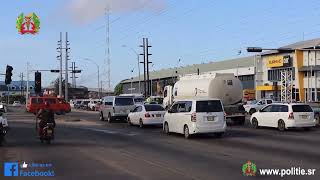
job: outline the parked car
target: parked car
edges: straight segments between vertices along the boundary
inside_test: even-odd
[[[88,104],[88,109],[94,111],[96,111],[98,108],[99,104],[99,100],[90,100],[90,102]]]
[[[71,112],[71,108],[70,104],[63,99],[55,97],[30,97],[30,98],[27,105],[27,111],[33,113],[37,113],[40,109],[45,107],[45,106],[44,102],[48,102],[50,104],[50,108],[57,114],[62,114]]]
[[[169,109],[164,118],[163,129],[166,134],[173,132],[183,134],[185,138],[189,138],[191,134],[204,133],[213,133],[220,138],[226,130],[226,120],[223,106],[221,100],[217,99],[209,98],[204,99],[195,99],[179,100],[174,103]]]
[[[309,102],[306,104],[310,105],[314,112],[314,114],[316,121],[316,125],[320,126],[320,104],[318,103],[309,103]]]
[[[312,109],[309,105],[305,104],[295,103],[290,104],[286,103],[276,103],[268,105],[252,115],[250,120],[253,128],[257,128],[261,126],[266,127],[273,127],[278,128],[281,132],[289,128],[302,127],[308,129],[311,127],[315,126],[316,122],[314,117],[314,113]]]
[[[138,125],[142,128],[145,125],[156,125],[163,124],[164,115],[166,111],[165,110],[161,105],[155,104],[148,104],[146,105],[137,105],[135,109],[128,114],[128,116],[127,120],[129,125]]]
[[[247,102],[248,103],[242,106],[246,109],[244,110],[251,115],[256,112],[258,111],[265,106],[269,104],[272,104],[273,102],[273,100],[269,99],[264,99],[257,101]]]
[[[17,107],[17,106],[21,106],[21,105],[20,101],[14,101],[12,105],[12,106]]]
[[[81,101],[81,102],[79,106],[79,109],[86,110],[90,109],[89,108],[88,104],[89,104],[90,101],[88,100],[85,100]]]
[[[102,101],[102,105],[100,107],[100,113],[99,111],[100,116],[100,120],[105,120],[106,118],[109,123],[110,123],[114,120],[118,120],[127,119],[128,115],[135,107],[134,101],[132,97],[120,96],[106,96],[108,97],[104,97]]]
[[[80,109],[80,107],[82,100],[76,100],[74,103],[74,108],[76,109]]]

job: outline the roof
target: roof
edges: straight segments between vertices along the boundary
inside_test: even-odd
[[[292,49],[292,51],[295,49],[305,49],[312,48],[318,46],[320,46],[320,38],[316,38],[316,39],[307,40],[303,41],[301,41],[284,46],[278,48],[281,49]],[[268,51],[261,53],[261,55],[265,55],[278,53],[280,51],[274,50],[270,50],[272,51]]]
[[[238,65],[242,67],[249,67],[254,66],[254,56],[250,56],[246,57],[243,57],[229,60],[210,62],[211,63],[195,64],[182,67],[172,68],[159,70],[157,71],[153,71],[149,73],[149,78],[153,80],[156,79],[161,79],[165,78],[176,77],[179,75],[197,73],[197,69],[199,68],[199,71],[203,73],[204,72],[214,71],[221,70],[236,68],[237,66]],[[130,83],[132,79],[126,79],[121,81],[121,83]],[[138,77],[133,77],[132,81],[135,82],[139,81],[139,77],[137,76]],[[143,81],[143,73],[140,77],[141,81]]]

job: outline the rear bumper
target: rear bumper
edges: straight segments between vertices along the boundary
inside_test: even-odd
[[[227,125],[225,121],[224,122],[223,124],[218,124],[210,126],[204,127],[195,126],[191,129],[189,131],[191,132],[189,132],[190,134],[211,133],[225,132],[226,130]]]
[[[316,125],[316,121],[315,119],[311,121],[303,121],[297,122],[299,121],[294,121],[287,123],[286,122],[286,127],[288,128],[303,127],[314,127]]]
[[[158,125],[163,124],[164,119],[163,118],[159,119],[157,118],[158,119],[152,118],[147,118],[143,119],[143,124],[148,125]]]
[[[114,121],[115,120],[127,119],[128,115],[127,115],[116,114],[112,116]]]

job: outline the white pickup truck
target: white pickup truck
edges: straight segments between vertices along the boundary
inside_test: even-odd
[[[244,110],[251,115],[259,110],[265,106],[269,104],[272,104],[273,102],[273,100],[269,99],[261,99],[263,100],[256,101],[252,101],[249,103],[242,106],[246,109]]]

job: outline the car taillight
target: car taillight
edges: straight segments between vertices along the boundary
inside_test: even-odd
[[[196,113],[194,111],[191,115],[191,120],[192,122],[196,122]]]
[[[288,119],[294,119],[293,112],[292,112],[290,113],[289,114]]]
[[[149,112],[148,114],[147,112],[145,115],[146,118],[149,118],[150,116]]]

